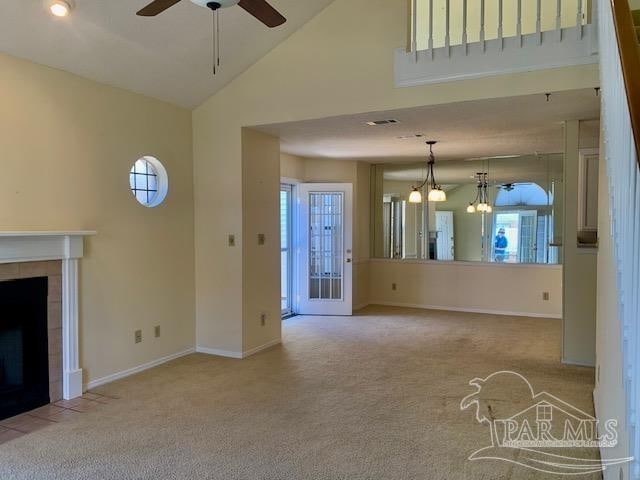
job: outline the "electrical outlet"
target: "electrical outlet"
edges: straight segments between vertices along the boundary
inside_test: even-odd
[[[154,329],[154,334],[156,338],[159,338],[161,335],[161,330],[160,326],[155,326]]]
[[[235,235],[231,234],[228,237],[228,246],[231,247],[235,247],[236,244]]]
[[[550,299],[550,293],[548,292],[543,292],[543,294],[542,296],[544,301],[549,301]]]
[[[134,336],[135,334],[135,343],[137,344],[142,342],[142,330],[136,330]]]
[[[266,313],[261,313],[260,319],[261,323],[261,326],[265,327],[264,326],[266,325],[267,315]]]
[[[266,239],[265,234],[261,233],[259,234],[258,235],[258,245],[265,245],[265,243]]]
[[[391,285],[392,291],[396,291],[397,289],[397,285],[396,283],[392,283],[392,287]]]

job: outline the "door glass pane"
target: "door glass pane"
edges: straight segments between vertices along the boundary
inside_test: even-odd
[[[520,252],[520,263],[535,263],[536,227],[536,215],[527,213],[521,213],[520,238],[520,243],[521,247]]]
[[[291,207],[292,203],[292,189],[291,185],[282,185],[280,192],[281,251],[281,306],[282,316],[287,315],[292,313],[292,257],[291,253],[292,225]]]
[[[343,296],[343,194],[339,192],[314,192],[309,194],[309,221],[310,225],[309,256],[309,299],[328,300],[341,300]]]

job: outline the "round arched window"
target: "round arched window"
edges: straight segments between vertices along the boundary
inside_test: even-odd
[[[138,202],[146,207],[155,207],[161,204],[166,197],[168,190],[168,178],[166,170],[159,160],[150,156],[144,156],[135,162],[130,171],[130,187],[133,194]]]

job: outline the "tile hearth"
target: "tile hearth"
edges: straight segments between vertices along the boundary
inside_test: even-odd
[[[81,397],[70,400],[61,400],[56,402],[22,414],[0,421],[0,445],[33,432],[46,428],[57,423],[72,419],[74,416],[83,414],[93,410],[102,408],[118,399],[117,397],[93,392],[87,392]]]

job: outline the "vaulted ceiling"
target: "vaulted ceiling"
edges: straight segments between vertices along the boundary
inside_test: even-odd
[[[56,18],[49,13],[46,0],[3,0],[0,4],[0,51],[18,57],[77,74],[90,79],[140,93],[186,107],[195,107],[222,88],[332,2],[334,0],[271,0],[271,4],[289,20],[283,26],[270,30],[239,7],[224,9],[221,14],[222,68],[217,76],[212,76],[212,16],[209,10],[184,0],[157,17],[145,18],[136,16],[136,12],[151,0],[74,0],[75,6],[70,17]]]

